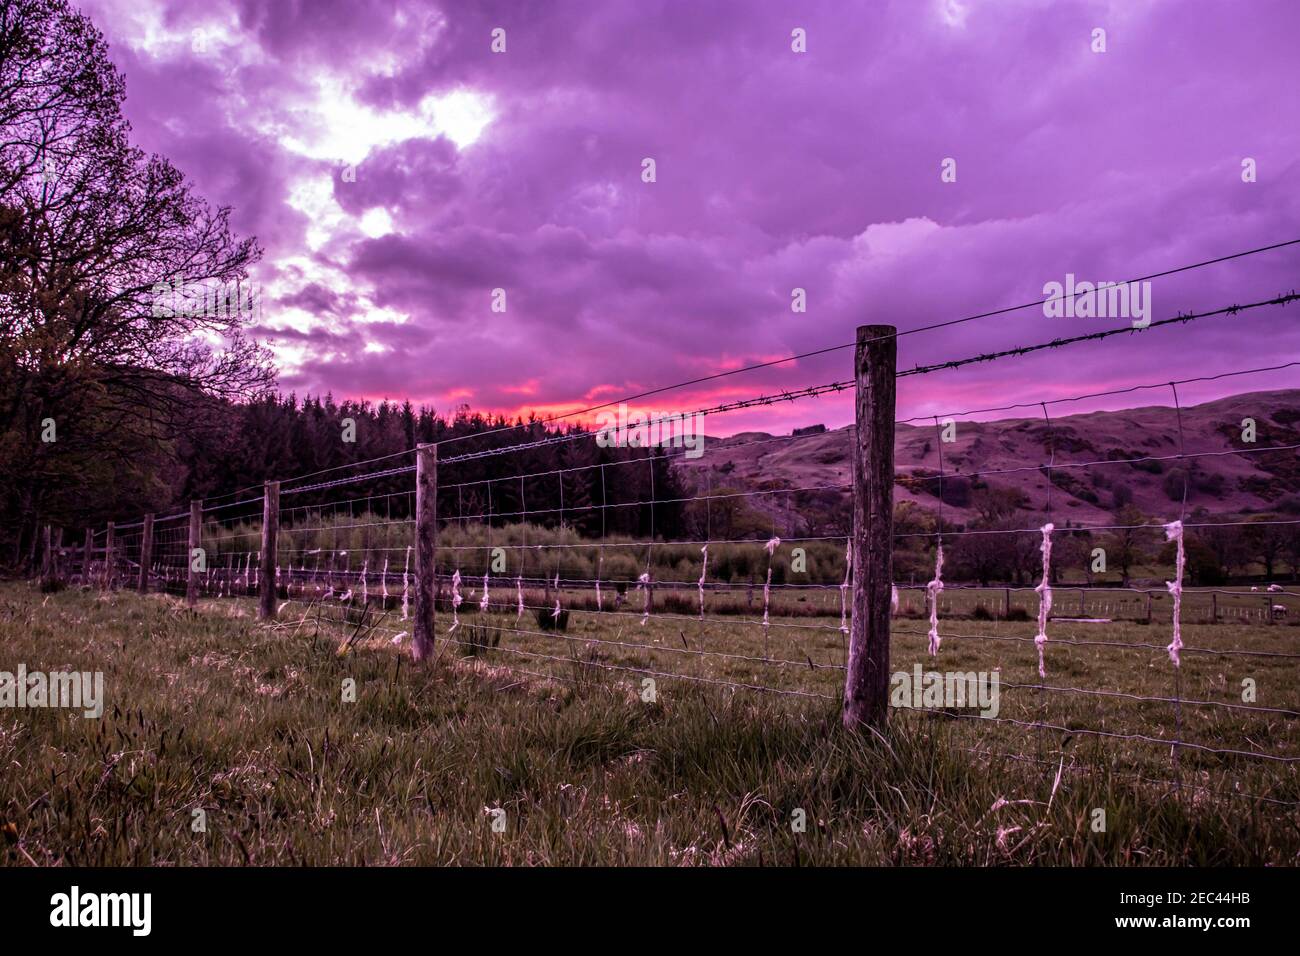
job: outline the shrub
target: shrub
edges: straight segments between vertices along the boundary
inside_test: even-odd
[[[1289,494],[1283,496],[1277,501],[1276,506],[1278,511],[1288,514],[1300,514],[1300,494]]]
[[[500,636],[500,629],[489,625],[476,623],[462,626],[460,630],[461,637],[458,646],[463,656],[470,657],[476,657],[482,655],[486,650],[499,646]]]
[[[535,608],[534,615],[539,629],[544,631],[551,630],[566,632],[569,620],[569,613],[568,609],[562,609],[557,617],[552,609]]]
[[[1162,490],[1171,501],[1179,501],[1183,498],[1185,483],[1185,472],[1180,469],[1174,469],[1167,474],[1162,485]]]

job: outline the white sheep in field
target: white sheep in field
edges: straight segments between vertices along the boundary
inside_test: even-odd
[[[1268,592],[1274,592],[1272,593],[1280,592],[1283,590],[1282,586],[1277,584],[1271,584],[1267,587]]]
[[[1283,618],[1287,616],[1288,610],[1285,605],[1275,604],[1272,607],[1272,613],[1274,618]]]
[[[1250,587],[1251,592],[1258,592],[1259,588],[1256,586],[1251,586],[1251,589]]]

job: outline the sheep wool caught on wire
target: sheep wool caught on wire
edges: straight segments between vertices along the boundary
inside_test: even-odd
[[[1040,549],[1042,560],[1042,579],[1035,589],[1039,596],[1038,629],[1035,640],[1038,656],[1038,671],[1040,678],[1045,677],[1044,647],[1047,642],[1046,628],[1052,605],[1052,590],[1050,584],[1050,564],[1051,560],[1053,523],[1049,522],[1041,528],[1042,538]]]

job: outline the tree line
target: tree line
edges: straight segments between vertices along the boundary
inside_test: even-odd
[[[530,418],[485,415],[462,406],[447,416],[411,403],[353,401],[267,392],[247,402],[228,406],[221,426],[186,439],[177,454],[182,476],[174,490],[173,503],[255,486],[268,479],[294,478],[283,489],[296,489],[339,480],[346,483],[293,495],[293,507],[334,513],[344,501],[352,512],[395,518],[409,518],[413,507],[415,455],[407,454],[421,444],[438,443],[439,518],[446,522],[504,524],[527,522],[544,528],[570,528],[587,537],[610,535],[668,538],[679,536],[685,527],[681,500],[687,496],[663,449],[602,446],[586,428]],[[406,471],[370,478],[363,476],[405,467]]]

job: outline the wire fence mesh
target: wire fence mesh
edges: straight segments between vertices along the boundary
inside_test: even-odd
[[[1185,537],[1244,528],[1289,539],[1300,533],[1300,518],[1189,513],[1188,489],[1200,459],[1295,455],[1300,442],[1223,447],[1221,439],[1185,433],[1178,386],[1299,366],[1296,362],[901,420],[899,427],[929,423],[937,471],[914,464],[895,469],[897,490],[933,502],[932,522],[898,522],[894,546],[912,556],[894,587],[892,653],[899,690],[976,674],[996,677],[996,707],[953,706],[938,692],[933,706],[897,708],[894,721],[966,721],[971,752],[1039,761],[1059,772],[1088,756],[1160,787],[1231,794],[1291,806],[1300,802],[1300,666],[1300,589],[1294,585],[1192,586],[1183,569]],[[485,433],[452,439],[438,447],[438,541],[433,579],[437,651],[450,661],[510,670],[527,679],[658,695],[662,680],[744,694],[841,700],[850,635],[850,512],[833,508],[854,494],[850,457],[801,480],[769,480],[738,488],[727,472],[739,454],[794,461],[823,434],[744,435],[700,447],[645,447],[615,460],[602,457],[600,431],[542,432],[531,428],[513,436]],[[414,632],[417,506],[415,453],[405,452],[284,480],[273,566],[278,623],[269,632],[331,636],[343,651],[363,645],[407,647]],[[147,560],[144,520],[109,527],[59,551],[75,583],[106,588],[136,586],[182,596],[193,583],[202,599],[243,601],[251,615],[264,578],[261,556],[264,496],[246,488],[201,506],[196,552],[187,511],[153,519]],[[1167,452],[1111,455],[1075,448],[1058,412],[1070,403],[1158,388],[1168,389],[1179,427]],[[1081,522],[1070,519],[1071,473],[1125,473],[1176,464],[1183,485],[1160,520]],[[944,432],[958,417],[1029,408],[1041,413],[1043,458],[982,468]],[[978,523],[946,493],[956,484],[1028,475],[1043,488],[1039,519]],[[1173,549],[1171,580],[1150,584],[1093,581],[1088,550],[1068,550],[1080,541],[1155,555]],[[687,412],[712,417],[780,402],[818,402],[851,389],[850,380],[733,401]],[[978,580],[980,552],[998,547],[1017,552],[1016,580]],[[1105,332],[900,371],[901,378],[1111,334]],[[538,468],[529,454],[562,445],[569,465]],[[690,469],[687,494],[664,489],[664,476],[674,467]],[[1286,305],[1293,294],[1200,315]],[[945,553],[976,576],[945,573]]]

